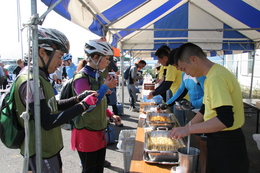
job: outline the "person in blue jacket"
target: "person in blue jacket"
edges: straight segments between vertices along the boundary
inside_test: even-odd
[[[75,74],[77,69],[76,65],[72,62],[72,55],[68,53],[64,55],[63,54],[62,60],[64,65],[66,69],[66,71],[68,78],[69,79],[73,78],[74,74]]]
[[[187,116],[189,112],[190,109],[198,109],[198,110],[202,107],[203,103],[204,91],[204,82],[206,78],[205,76],[202,76],[198,78],[190,76],[183,72],[182,77],[182,82],[180,86],[174,95],[164,104],[161,104],[157,107],[160,109],[166,109],[171,106],[174,105],[174,111],[173,111],[175,116],[178,120],[181,126],[185,126],[187,121]],[[198,134],[194,137],[196,137],[196,142],[201,152],[199,161],[200,163],[200,169],[202,173],[206,172],[206,159],[207,155],[206,144],[206,136],[203,134]],[[190,101],[189,102],[189,109],[187,110],[179,110],[179,109],[175,103],[177,101],[181,102],[182,98],[188,93]],[[172,65],[176,65],[173,58],[168,61]],[[173,51],[171,51],[170,56],[172,57],[174,53]],[[176,52],[177,50],[174,51]]]
[[[175,104],[175,101],[181,101],[186,94],[188,93],[191,105],[190,104],[190,109],[200,109],[202,105],[204,88],[204,80],[207,78],[204,76],[199,77],[201,78],[190,77],[192,76],[185,74],[187,73],[183,73],[182,76],[182,82],[179,88],[173,96],[164,104],[159,105],[160,110],[161,109],[165,109]],[[186,120],[189,110],[179,110],[178,105],[175,105],[174,109],[174,113],[180,124],[182,126],[186,125]]]
[[[204,81],[207,77],[203,76],[196,78],[186,74],[187,73],[182,73],[182,82],[179,88],[178,89],[168,101],[164,104],[161,104],[157,107],[160,109],[166,109],[170,106],[174,105],[173,112],[175,116],[178,120],[181,126],[185,126],[186,124],[186,118],[188,113],[190,109],[199,109],[201,108],[203,99],[204,91]],[[187,110],[182,110],[179,106],[174,104],[177,101],[181,101],[188,92],[189,99],[191,104],[189,109]],[[168,62],[169,64],[177,67],[174,58],[169,58]],[[169,53],[169,57],[173,57],[178,48],[173,50]]]

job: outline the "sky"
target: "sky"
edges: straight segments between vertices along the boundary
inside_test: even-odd
[[[23,44],[19,41],[18,32],[17,7],[17,0],[9,0],[7,1],[1,2],[0,9],[0,20],[1,24],[0,31],[0,51],[1,59],[5,59],[9,58],[13,59],[22,58],[22,47],[24,53],[28,52],[27,34],[25,29],[22,35]],[[62,32],[66,35],[70,42],[70,48],[71,46],[70,52],[73,57],[73,61],[77,63],[77,57],[81,57],[85,55],[83,49],[84,45],[88,40],[93,39],[98,39],[98,36],[83,28],[73,23],[62,17],[58,14],[52,10],[47,16],[42,26],[38,27],[45,27],[54,28]],[[20,9],[21,23],[26,23],[30,18],[31,13],[30,0],[20,0]],[[40,17],[47,9],[47,7],[39,0],[37,0],[37,11]]]

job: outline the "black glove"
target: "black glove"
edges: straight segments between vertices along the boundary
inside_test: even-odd
[[[77,99],[80,101],[82,101],[84,98],[93,93],[94,92],[87,91],[82,92],[81,94],[77,95]]]
[[[181,109],[184,110],[188,110],[192,109],[192,105],[191,102],[186,99],[181,99],[178,103]]]
[[[168,104],[159,104],[157,107],[158,109],[165,110],[168,108]]]

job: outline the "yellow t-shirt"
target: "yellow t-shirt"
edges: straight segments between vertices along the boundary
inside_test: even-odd
[[[216,116],[217,116],[217,114],[215,109],[222,106],[233,106],[234,118],[234,122],[233,126],[225,129],[223,129],[223,131],[228,130],[233,130],[242,127],[245,121],[244,114],[244,110],[242,98],[242,94],[239,83],[238,82],[234,75],[228,70],[224,67],[218,64],[214,64],[210,70],[209,71],[206,77],[207,77],[204,84],[204,98],[203,103],[205,104],[205,108],[204,119],[206,121]]]
[[[158,79],[162,79],[162,77],[163,79],[164,69],[167,69],[167,66],[163,66],[161,65],[159,72],[159,74]]]
[[[177,68],[175,66],[169,65],[168,64],[167,69],[165,81],[171,81],[173,82],[170,88],[170,91],[171,89],[173,95],[174,95],[176,91],[177,91],[181,84],[182,80],[182,73],[179,69],[178,71]]]

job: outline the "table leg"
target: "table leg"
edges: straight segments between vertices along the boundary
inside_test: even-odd
[[[256,127],[256,133],[258,133],[259,121],[259,109],[257,109],[257,114]]]

